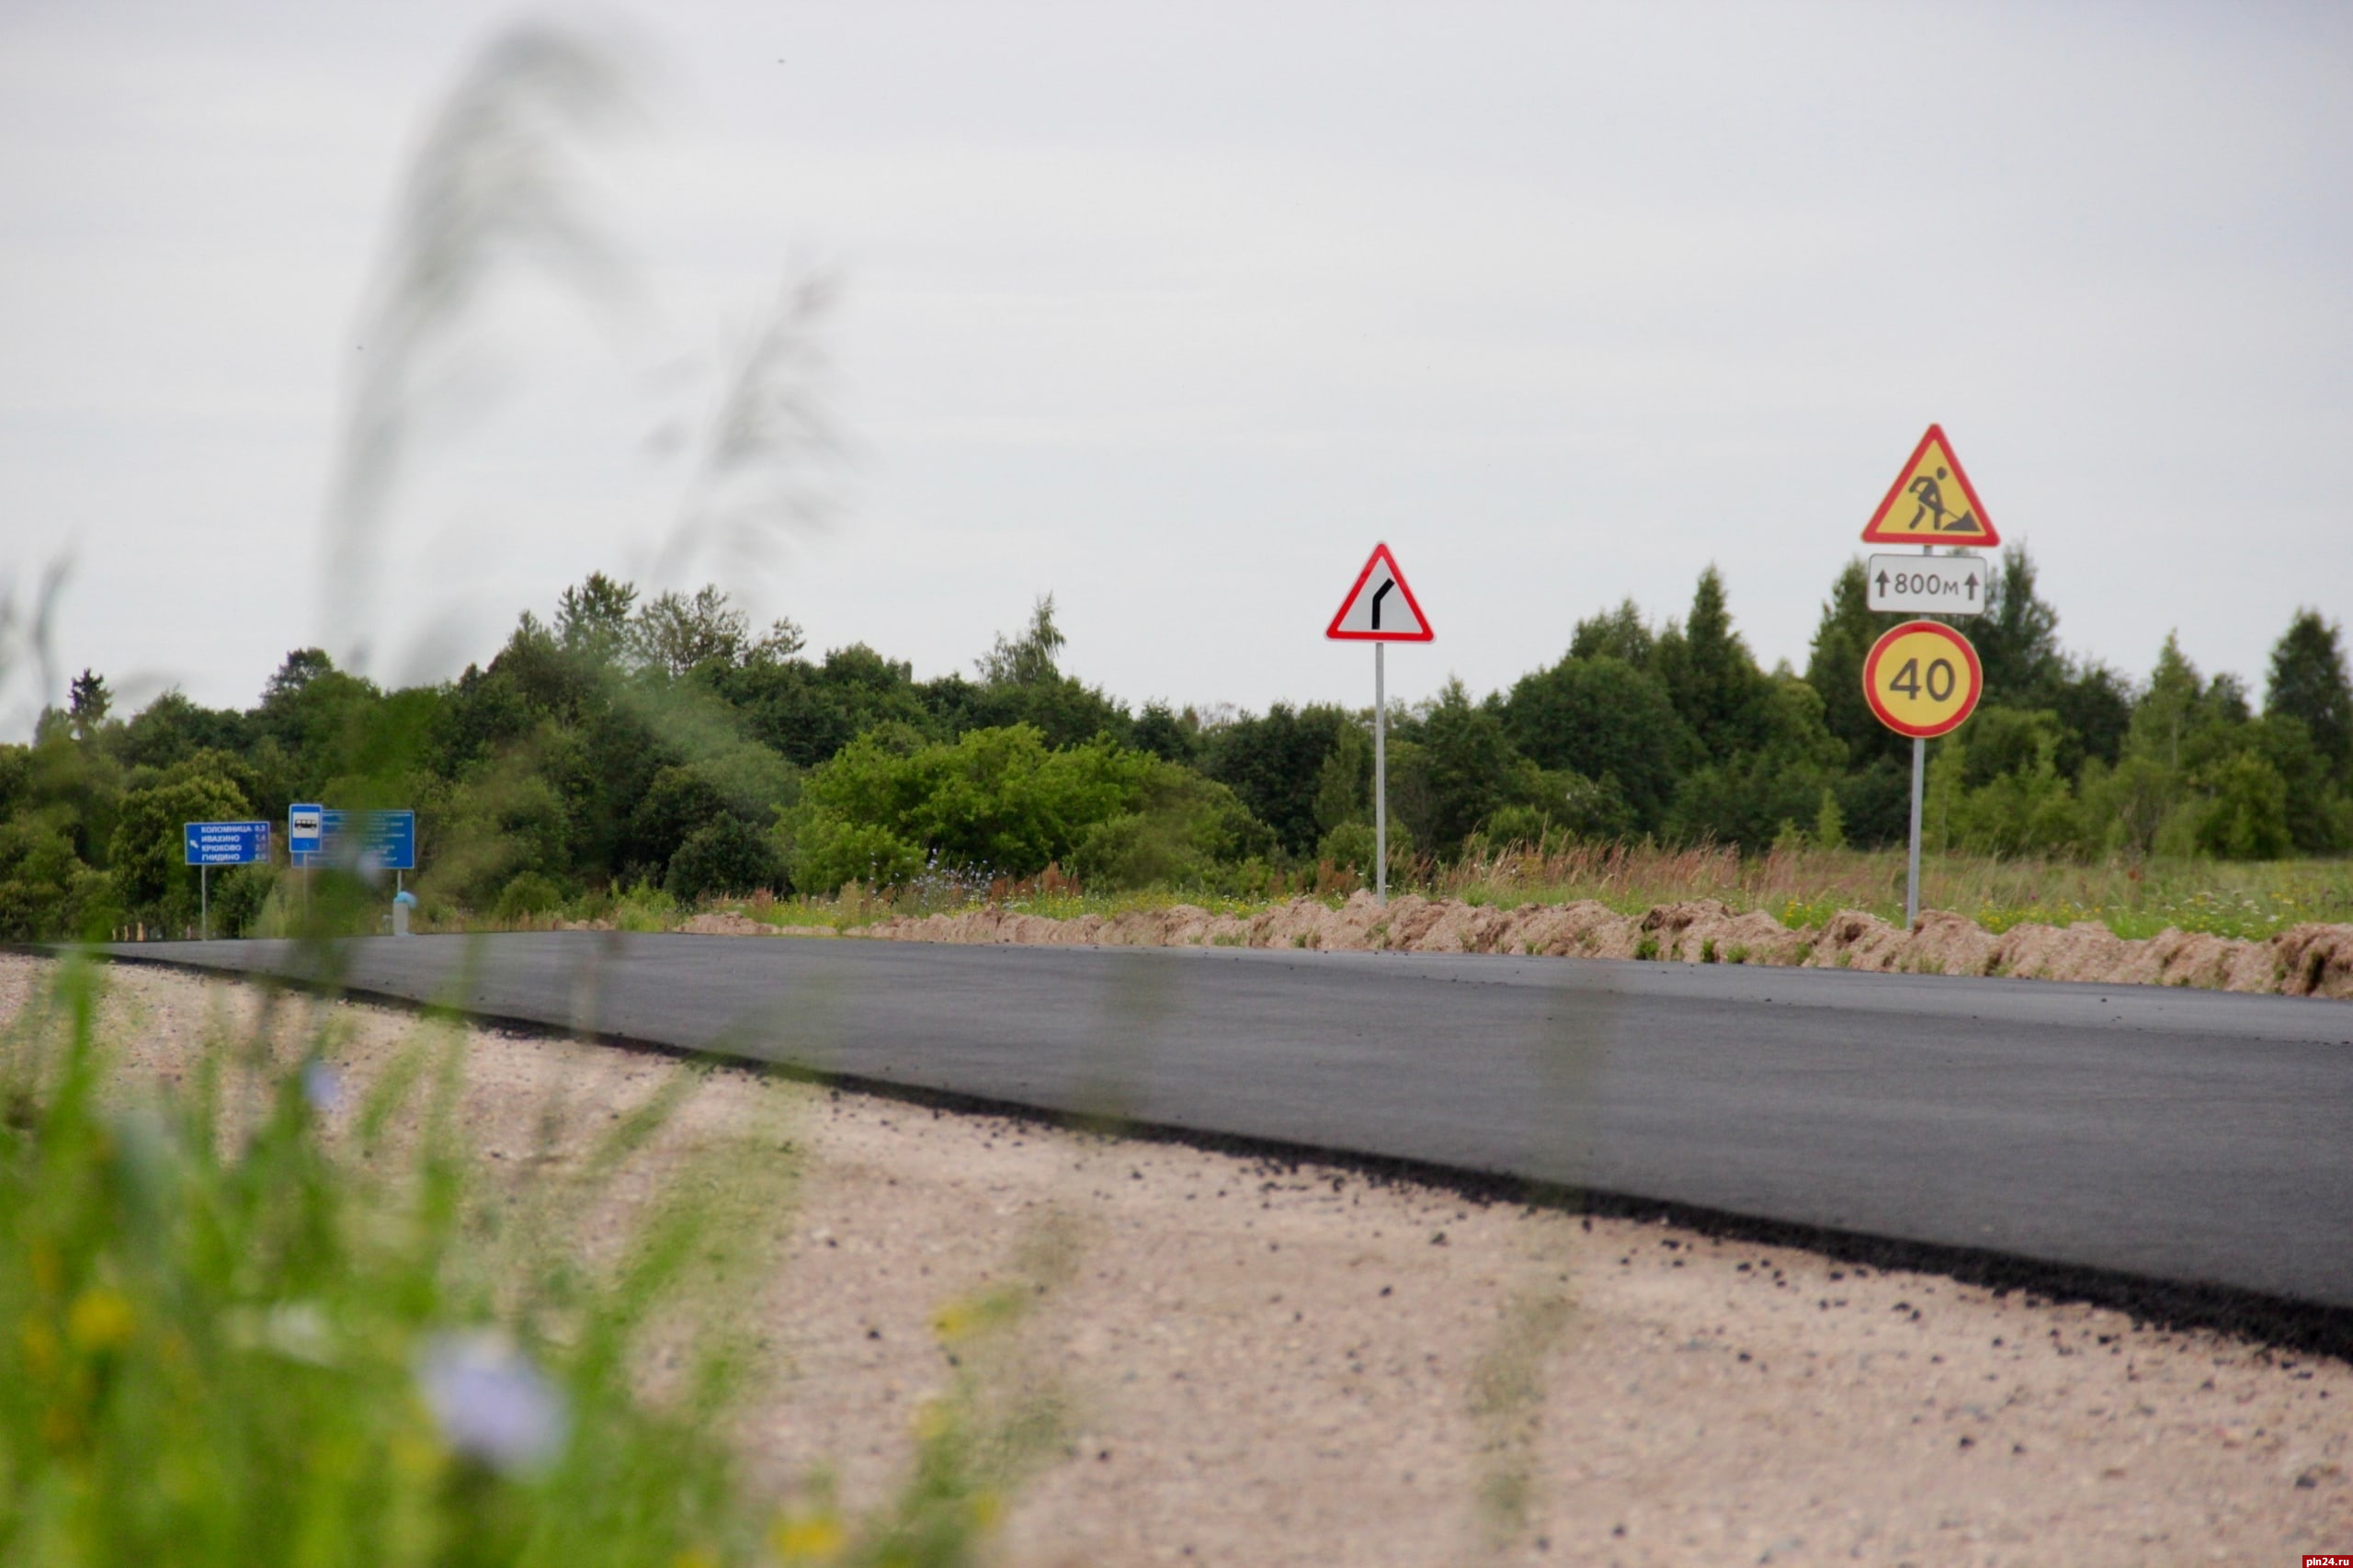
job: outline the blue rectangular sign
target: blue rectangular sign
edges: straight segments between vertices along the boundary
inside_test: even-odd
[[[322,828],[324,812],[323,807],[314,803],[296,803],[289,806],[289,850],[297,856],[318,853],[322,846]]]
[[[375,866],[384,869],[412,870],[415,869],[415,818],[412,809],[358,812],[361,852]]]
[[[272,824],[263,821],[191,823],[185,824],[185,863],[193,866],[227,865],[269,862]]]
[[[371,869],[414,870],[415,867],[415,813],[413,810],[350,812],[336,809],[296,807],[294,811],[316,811],[317,836],[305,847],[296,850],[295,865],[329,864],[363,867]]]

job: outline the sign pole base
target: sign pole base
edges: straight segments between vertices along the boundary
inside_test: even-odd
[[[1385,642],[1375,642],[1375,678],[1376,699],[1373,723],[1374,749],[1374,808],[1376,819],[1376,903],[1385,905],[1387,854],[1385,786]]]
[[[1905,927],[1908,932],[1916,925],[1919,910],[1919,896],[1925,741],[1916,737],[1913,741]]]

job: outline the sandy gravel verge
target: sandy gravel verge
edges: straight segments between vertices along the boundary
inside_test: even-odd
[[[929,1322],[938,1307],[1007,1272],[1041,1234],[1065,1238],[1071,1265],[1023,1332],[1030,1363],[1064,1391],[1069,1431],[1061,1451],[1009,1510],[999,1557],[1022,1568],[1120,1564],[1784,1563],[2278,1563],[2353,1544],[2353,1366],[1959,1285],[1649,1224],[1473,1203],[1444,1191],[929,1108],[715,1071],[622,1189],[623,1211],[707,1137],[781,1114],[801,1169],[783,1259],[754,1309],[779,1366],[743,1437],[762,1477],[780,1484],[813,1462],[833,1463],[851,1501],[878,1497],[907,1462],[914,1410],[949,1374]],[[658,1059],[557,1040],[472,1030],[464,1116],[487,1181],[508,1180],[558,1096],[590,1123],[646,1095],[675,1068]],[[250,1016],[251,987],[127,965],[112,971],[108,1010],[134,1077],[182,1072],[210,1021]],[[363,1083],[417,1024],[373,1006],[331,1005],[346,1073]],[[47,964],[0,955],[0,1017],[13,1014]]]
[[[950,915],[891,919],[852,933],[878,939],[983,943],[1164,946],[1202,945],[1628,959],[1805,966],[1870,971],[2189,986],[2233,991],[2353,999],[2353,926],[2304,924],[2260,942],[2165,930],[2149,939],[2125,940],[2094,921],[2060,927],[2026,922],[1996,936],[1960,915],[1928,910],[1910,931],[1862,912],[1842,911],[1816,932],[1793,931],[1761,910],[1737,914],[1712,898],[1658,906],[1638,916],[1622,915],[1594,901],[1500,908],[1404,894],[1383,907],[1361,891],[1337,908],[1303,898],[1246,918],[1211,914],[1192,905],[1057,920],[988,905]],[[771,929],[741,915],[706,915],[688,929],[749,935]]]

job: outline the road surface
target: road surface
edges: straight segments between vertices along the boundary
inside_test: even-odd
[[[2036,1268],[2315,1308],[2344,1330],[2353,1308],[2353,1004],[2165,989],[1683,964],[1222,949],[1066,949],[581,933],[354,940],[339,949],[352,990],[611,1038],[781,1063],[880,1085],[1141,1123],[1165,1131],[1351,1155],[1470,1178],[1581,1189],[1745,1224],[1900,1244],[1948,1260],[1989,1256]],[[255,940],[118,948],[121,957],[301,976],[319,960],[292,944]]]

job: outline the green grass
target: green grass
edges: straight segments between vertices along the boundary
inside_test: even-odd
[[[581,1260],[576,1221],[656,1133],[695,1080],[688,1068],[557,1173],[480,1193],[456,1123],[464,1034],[445,1027],[418,1038],[345,1108],[347,1131],[330,1137],[328,1108],[346,1096],[324,1026],[290,1051],[267,1019],[249,1040],[217,1038],[177,1083],[145,1091],[120,1082],[97,1028],[100,972],[75,961],[0,1036],[0,1563],[54,1565],[518,1565],[700,1568],[792,1562],[939,1568],[968,1562],[1047,1422],[968,1375],[926,1414],[914,1472],[892,1504],[867,1518],[845,1518],[820,1483],[787,1509],[748,1492],[722,1436],[757,1371],[745,1324],[794,1164],[771,1126],[710,1143],[640,1209],[637,1227],[609,1262]],[[676,1371],[649,1394],[646,1376],[657,1347]]]

